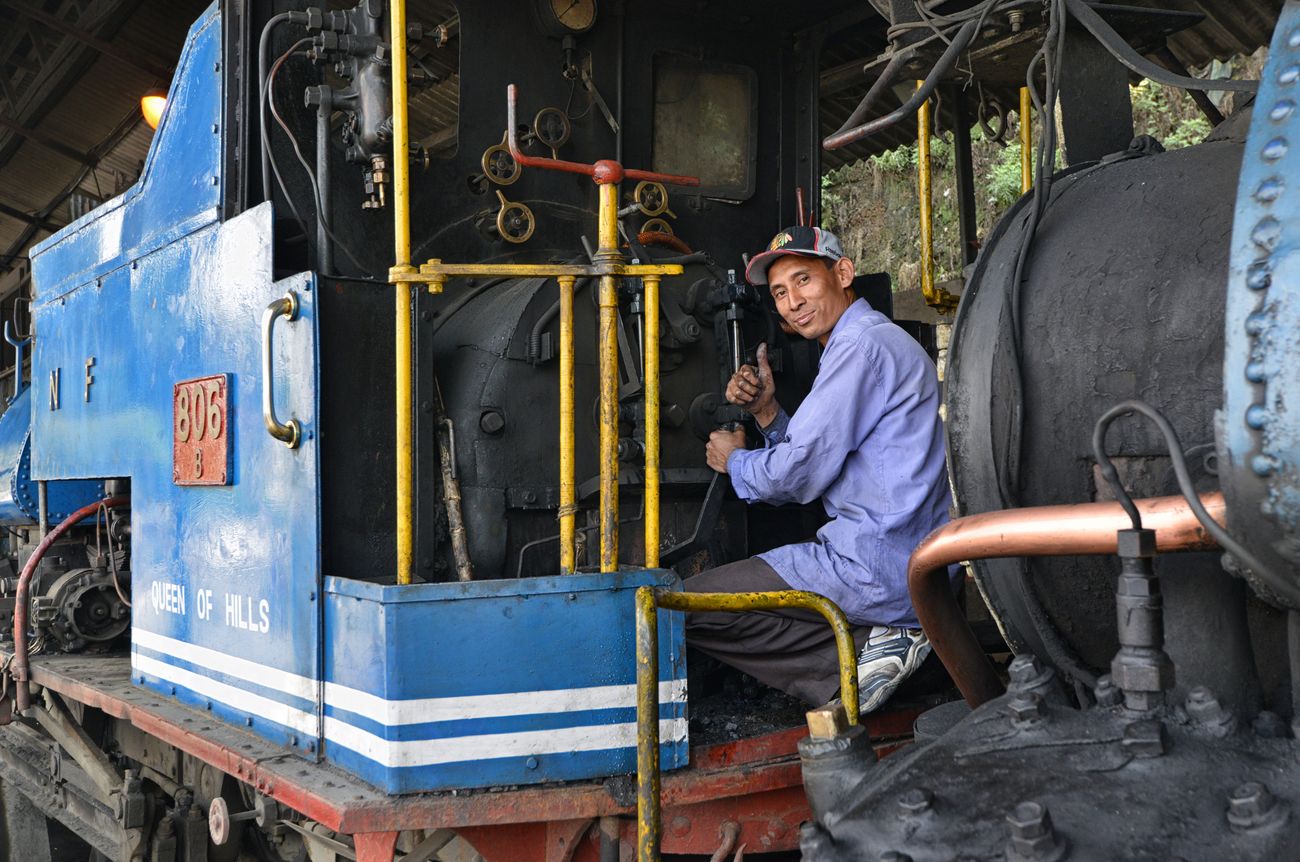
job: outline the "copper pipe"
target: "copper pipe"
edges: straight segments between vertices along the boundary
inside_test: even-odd
[[[908,569],[909,592],[919,620],[933,648],[971,708],[1003,694],[1003,686],[965,618],[950,587],[946,566],[963,561],[1004,557],[1115,554],[1118,530],[1131,528],[1130,520],[1117,501],[995,511],[959,518],[931,532],[911,554]],[[1217,546],[1180,495],[1135,501],[1145,528],[1156,530],[1158,551],[1209,550]],[[1226,509],[1222,493],[1203,494],[1200,498],[1211,516],[1222,525],[1226,522]]]

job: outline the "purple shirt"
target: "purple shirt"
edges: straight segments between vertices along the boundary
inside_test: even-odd
[[[912,551],[928,533],[948,520],[949,500],[936,368],[919,344],[882,314],[858,298],[841,316],[827,341],[813,387],[792,418],[783,409],[764,432],[765,448],[733,451],[727,465],[734,490],[746,502],[807,503],[820,497],[831,520],[819,530],[815,541],[783,546],[759,555],[794,588],[818,593],[837,603],[853,623],[919,627],[907,588],[907,561]]]

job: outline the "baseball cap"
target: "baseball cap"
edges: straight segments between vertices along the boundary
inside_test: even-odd
[[[751,258],[745,272],[746,280],[751,284],[761,286],[767,284],[767,271],[778,257],[788,255],[815,256],[833,262],[845,257],[840,242],[833,233],[820,228],[808,226],[792,226],[781,230],[769,243],[767,250]]]

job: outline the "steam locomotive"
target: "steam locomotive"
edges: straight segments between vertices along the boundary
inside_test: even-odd
[[[1077,2],[831,3],[812,11],[736,3],[654,5],[565,0],[487,4],[366,0],[347,8],[222,0],[193,24],[138,185],[33,248],[33,340],[30,384],[19,381],[0,423],[0,515],[11,535],[4,594],[13,612],[0,739],[9,859],[49,857],[31,818],[54,817],[108,858],[127,860],[607,859],[801,850],[806,859],[1279,858],[1294,842],[1296,648],[1293,433],[1287,184],[1300,9],[1286,4],[1254,107],[1237,110],[1201,145],[1171,153],[1123,128],[1128,72],[1202,88],[1183,73],[1156,70],[1142,53],[1200,21],[1186,12]],[[1008,101],[1028,82],[1050,118],[1059,98],[1069,169],[1053,173],[1055,122],[1045,123],[1037,182],[984,243],[961,298],[946,378],[950,469],[960,518],[917,550],[910,575],[918,613],[964,700],[857,720],[853,692],[800,725],[743,742],[692,746],[702,691],[688,676],[681,614],[645,615],[645,602],[684,607],[683,575],[811,534],[818,511],[741,506],[703,462],[703,439],[720,424],[744,420],[719,394],[732,371],[768,342],[783,404],[796,405],[816,373],[817,347],[784,333],[762,299],[734,276],[754,238],[815,215],[822,161],[893,141],[930,104],[961,147],[970,126],[964,79]],[[1015,656],[1003,681],[930,571],[966,559]],[[829,137],[822,95],[828,58],[850,49],[870,54],[844,65],[866,93]],[[866,277],[859,291],[887,309],[889,285]],[[946,308],[952,299],[927,282],[926,299]]]

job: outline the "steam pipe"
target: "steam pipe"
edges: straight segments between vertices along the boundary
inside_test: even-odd
[[[968,703],[974,708],[1002,694],[1003,686],[966,621],[950,587],[946,566],[960,561],[1021,556],[1055,556],[1116,553],[1118,531],[1131,527],[1129,516],[1117,501],[995,511],[959,518],[931,532],[912,553],[908,567],[909,592],[919,620],[934,649]],[[1217,547],[1184,498],[1177,495],[1136,501],[1145,528],[1156,530],[1157,551],[1203,550]],[[1222,493],[1202,494],[1199,498],[1216,522],[1226,523],[1226,508]]]
[[[130,504],[130,497],[118,496],[88,504],[75,511],[44,536],[24,566],[19,576],[15,591],[14,626],[13,634],[14,652],[10,669],[10,674],[15,683],[15,708],[20,714],[31,706],[31,695],[27,682],[30,678],[27,631],[28,621],[30,582],[39,564],[50,547],[64,534],[83,519],[94,516],[100,507],[113,508]]]

